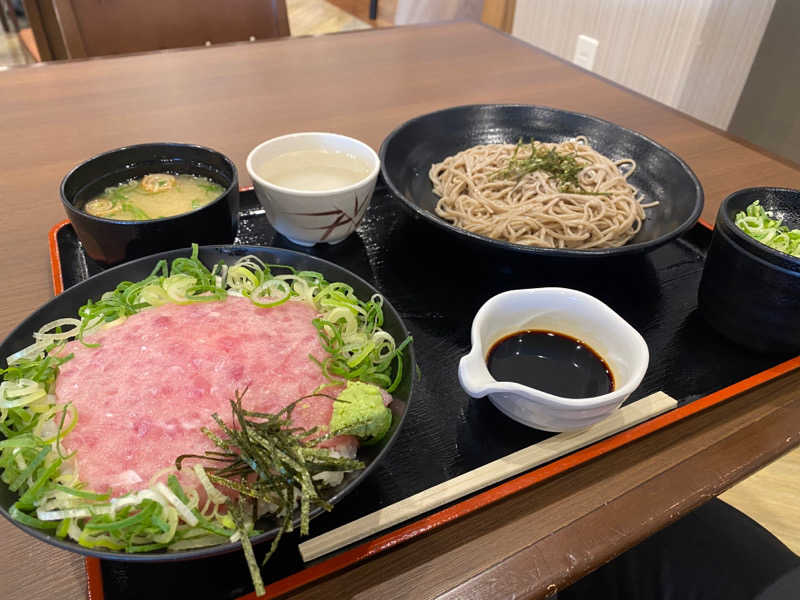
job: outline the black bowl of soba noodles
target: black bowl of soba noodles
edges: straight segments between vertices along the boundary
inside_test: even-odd
[[[221,153],[206,147],[177,143],[148,143],[118,148],[93,157],[73,168],[64,178],[60,186],[61,199],[68,217],[87,255],[103,266],[110,266],[165,250],[187,247],[193,243],[206,244],[232,243],[237,232],[239,212],[239,186],[237,169],[231,160]]]
[[[696,176],[682,159],[656,142],[636,132],[592,116],[545,107],[526,105],[472,105],[451,108],[416,117],[397,128],[384,140],[380,150],[383,176],[392,193],[412,212],[442,230],[474,244],[522,253],[563,258],[629,255],[644,253],[683,233],[695,223],[703,208],[703,190]]]

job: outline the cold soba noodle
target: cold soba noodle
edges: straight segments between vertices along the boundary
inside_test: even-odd
[[[431,166],[429,174],[434,193],[441,197],[435,208],[437,215],[468,231],[497,239],[534,247],[576,249],[609,248],[622,246],[635,236],[645,218],[644,209],[655,204],[643,204],[639,192],[626,181],[637,165],[631,158],[613,161],[594,150],[583,136],[559,143],[495,144],[474,146]]]

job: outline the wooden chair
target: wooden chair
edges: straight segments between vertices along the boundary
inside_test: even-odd
[[[80,58],[204,45],[288,36],[289,28],[285,0],[24,0],[39,52],[43,60],[66,58]]]
[[[21,41],[37,62],[68,58],[60,33],[54,9],[50,0],[23,0],[23,4],[30,27],[31,33],[21,34]]]

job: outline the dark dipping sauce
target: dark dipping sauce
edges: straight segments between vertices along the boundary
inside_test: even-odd
[[[613,376],[605,361],[593,350],[581,341],[566,335],[550,331],[530,330],[514,333],[495,342],[488,353],[487,366],[495,380],[517,383],[559,396],[569,398],[584,398],[602,395],[614,390]]]

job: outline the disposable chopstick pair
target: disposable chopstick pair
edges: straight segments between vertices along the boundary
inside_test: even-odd
[[[424,513],[572,452],[631,427],[676,407],[678,402],[662,392],[656,392],[616,411],[608,418],[586,429],[561,433],[437,485],[300,544],[299,548],[302,558],[306,562],[332,552]]]

